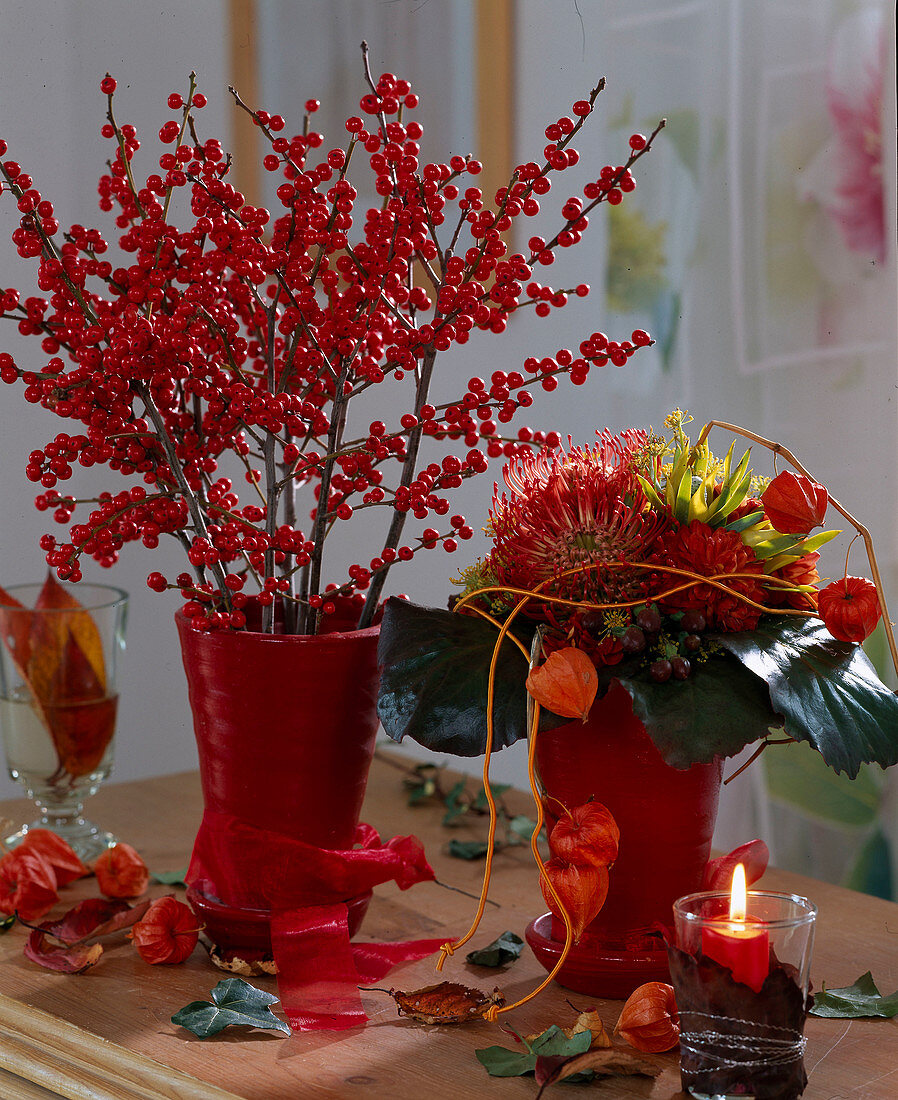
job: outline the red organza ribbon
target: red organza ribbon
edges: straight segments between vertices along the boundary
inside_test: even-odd
[[[277,966],[280,999],[293,1030],[342,1029],[363,1025],[366,1020],[357,986],[382,979],[397,964],[422,958],[440,948],[442,939],[384,943],[350,943],[347,902],[386,881],[395,881],[402,890],[435,877],[419,840],[412,836],[396,837],[384,844],[373,827],[361,823],[356,830],[356,848],[349,850],[322,849],[301,841],[247,824],[234,816],[207,810],[197,837],[187,876],[188,883],[200,892],[237,907],[271,910],[272,949]]]

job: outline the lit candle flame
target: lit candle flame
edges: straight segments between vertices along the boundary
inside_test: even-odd
[[[744,925],[746,920],[747,908],[747,896],[746,879],[744,865],[739,863],[734,870],[732,881],[729,913],[730,921]]]

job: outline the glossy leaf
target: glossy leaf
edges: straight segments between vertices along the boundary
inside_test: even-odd
[[[769,728],[777,719],[771,710],[766,685],[735,659],[716,657],[699,666],[687,680],[657,684],[642,672],[631,676],[618,666],[618,679],[632,696],[634,710],[667,763],[684,770],[696,762],[709,763],[717,756],[734,756],[747,744],[767,736]]]
[[[768,684],[772,708],[784,717],[786,731],[792,738],[810,743],[836,772],[844,771],[854,779],[862,763],[876,762],[885,767],[898,763],[898,697],[881,682],[869,660],[857,645],[835,640],[821,623],[810,621],[800,623],[772,617],[761,621],[755,631],[714,635],[714,640],[739,659],[742,665]]]
[[[241,978],[236,977],[220,981],[211,991],[212,1002],[204,1001],[192,1002],[171,1016],[171,1022],[186,1028],[201,1039],[207,1039],[217,1034],[227,1027],[238,1025],[278,1031],[290,1034],[290,1025],[274,1016],[270,1006],[279,1003],[278,998],[253,986]]]
[[[507,965],[517,960],[523,951],[524,941],[512,931],[505,931],[495,940],[484,948],[470,952],[466,957],[466,961],[474,965],[496,968]]]
[[[810,1013],[817,1016],[836,1018],[898,1017],[898,991],[886,996],[881,995],[872,977],[871,971],[867,971],[850,986],[832,989],[823,988],[822,992],[814,994],[814,1003]]]
[[[463,756],[481,755],[486,749],[487,691],[490,664],[498,630],[484,619],[471,615],[427,608],[393,597],[387,601],[381,629],[378,656],[382,668],[378,713],[387,735],[399,742],[406,736],[432,750]],[[526,692],[522,689],[528,673],[528,662],[513,641],[506,640],[501,647],[496,669],[493,715],[494,730],[493,749],[501,749],[526,735]],[[543,728],[562,724],[566,719],[548,716]]]

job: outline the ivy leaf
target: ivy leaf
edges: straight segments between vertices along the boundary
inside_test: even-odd
[[[536,826],[536,821],[524,814],[511,817],[507,823],[507,828],[510,834],[524,842],[529,844]]]
[[[553,1025],[529,1041],[531,1052],[541,1057],[568,1057],[582,1053],[589,1049],[592,1043],[592,1033],[588,1030],[577,1032],[571,1035],[566,1034],[564,1030],[557,1025]]]
[[[537,1056],[531,1053],[525,1053],[513,1051],[500,1046],[493,1046],[475,1050],[475,1055],[480,1062],[491,1076],[505,1077],[522,1076],[536,1071]]]
[[[488,803],[485,789],[481,786],[473,804],[474,809],[479,810],[488,810]],[[511,788],[511,784],[491,784],[491,789],[494,800],[500,799],[503,794]]]
[[[888,996],[881,995],[872,978],[872,973],[868,971],[856,980],[851,986],[834,989],[826,989],[825,984],[822,993],[814,993],[814,1002],[810,1012],[817,1016],[835,1018],[893,1017],[898,1016],[898,991]]]
[[[497,637],[496,627],[478,616],[427,608],[393,597],[386,602],[377,657],[382,668],[378,712],[385,732],[397,742],[408,736],[429,749],[465,757],[483,754],[486,748],[487,696],[490,663]],[[510,639],[501,645],[495,672],[492,750],[502,749],[526,735],[526,693],[523,687],[530,663]],[[540,728],[551,728],[567,720],[544,712],[545,718]]]
[[[550,1057],[567,1058],[582,1054],[591,1048],[592,1035],[588,1029],[569,1037],[558,1025],[553,1025],[531,1040],[521,1040],[527,1049],[526,1053],[495,1046],[476,1050],[475,1055],[490,1075],[509,1077],[535,1073],[539,1062]]]
[[[470,952],[466,957],[466,961],[475,965],[487,967],[500,967],[516,961],[522,953],[524,942],[521,938],[511,931],[505,931],[495,940],[484,948]]]
[[[783,716],[789,736],[812,745],[836,772],[845,771],[852,779],[857,776],[861,763],[877,763],[884,767],[898,763],[898,696],[882,683],[860,646],[835,640],[821,623],[809,621],[796,625],[793,621],[769,617],[762,620],[754,631],[709,636],[769,686],[770,705]]]
[[[242,1025],[265,1029],[274,1029],[290,1035],[290,1026],[272,1013],[270,1005],[278,1003],[278,998],[255,987],[241,978],[235,977],[220,981],[211,991],[212,1002],[198,1001],[190,1003],[171,1017],[171,1022],[186,1028],[201,1039],[212,1037],[230,1025]]]
[[[469,811],[468,801],[463,798],[466,782],[463,778],[454,785],[445,797],[446,811],[442,820],[444,827],[449,825]]]
[[[404,785],[409,792],[408,805],[413,806],[433,796],[436,791],[436,776],[439,769],[434,764],[424,763],[415,766],[413,776],[404,779]]]
[[[169,872],[151,872],[151,877],[154,882],[165,885],[174,886],[186,886],[186,881],[187,867],[178,870]]]
[[[471,861],[476,860],[485,856],[488,850],[489,846],[486,842],[480,841],[460,841],[453,837],[448,844],[448,854],[451,856]]]

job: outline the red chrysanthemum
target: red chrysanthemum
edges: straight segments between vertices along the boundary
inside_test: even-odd
[[[662,610],[670,612],[695,608],[701,611],[710,627],[727,631],[752,630],[761,616],[761,611],[740,599],[738,593],[757,603],[769,605],[762,567],[750,547],[745,545],[738,534],[722,528],[712,528],[696,520],[666,533],[654,558],[658,563],[687,570],[702,576],[743,573],[757,574],[758,579],[746,578],[725,581],[728,591],[711,585],[697,584],[661,601]],[[675,575],[662,574],[659,581],[665,588],[672,587],[681,580]]]
[[[812,586],[816,589],[820,580],[816,565],[820,555],[816,552],[811,552],[775,571],[772,575],[796,586],[805,585]],[[773,606],[787,606],[802,610],[814,610],[816,606],[816,593],[804,593],[772,586],[769,591],[767,603]]]
[[[495,493],[490,516],[495,541],[490,563],[500,584],[529,589],[574,567],[626,561],[639,562],[646,560],[660,533],[667,527],[668,519],[650,509],[636,475],[636,459],[642,457],[647,440],[646,432],[632,430],[615,437],[603,432],[595,446],[520,456],[505,467],[504,478],[511,495]],[[639,598],[645,590],[645,573],[623,567],[596,569],[548,590],[568,597],[607,602]]]

